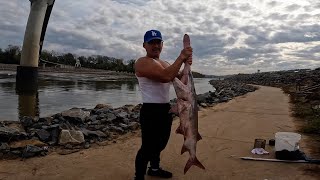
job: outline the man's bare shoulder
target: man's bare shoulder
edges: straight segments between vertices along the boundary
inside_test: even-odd
[[[164,60],[160,60],[161,65],[166,68],[166,67],[170,66],[170,63],[169,62]]]
[[[163,66],[164,63],[160,60],[156,60],[148,57],[142,57],[138,59],[135,64],[138,67],[142,66],[145,67],[150,67],[159,66]]]
[[[136,62],[137,63],[142,63],[149,62],[148,59],[150,58],[146,57],[141,57],[137,59]]]
[[[139,76],[145,76],[146,72],[150,71],[151,68],[152,70],[154,66],[153,62],[154,63],[150,58],[146,57],[140,57],[140,58],[136,60],[135,65],[135,71],[138,77]]]

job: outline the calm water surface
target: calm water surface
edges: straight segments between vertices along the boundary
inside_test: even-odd
[[[38,92],[33,95],[25,96],[16,94],[15,89],[15,72],[9,71],[0,71],[0,120],[10,120],[15,121],[19,119],[19,117],[24,115],[45,117],[74,107],[85,108],[93,108],[99,103],[112,105],[114,107],[119,107],[128,104],[139,104],[141,101],[141,97],[138,85],[136,81],[108,81],[100,77],[86,75],[62,74],[52,73],[49,75],[39,75],[39,83]],[[197,94],[201,94],[210,91],[214,91],[214,89],[209,83],[209,79],[194,79]],[[176,98],[176,96],[173,88],[171,85],[170,94],[170,99]]]

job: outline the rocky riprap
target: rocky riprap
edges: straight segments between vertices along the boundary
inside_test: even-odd
[[[282,89],[284,93],[288,94],[290,98],[290,102],[295,103],[302,103],[296,107],[301,113],[311,111],[315,117],[319,117],[320,113],[320,68],[312,69],[300,69],[283,71],[267,72],[248,74],[239,74],[230,76],[224,79],[230,82],[243,82],[241,83],[260,85],[277,87]],[[305,108],[300,107],[303,103]]]
[[[19,122],[11,121],[1,122],[0,127],[0,136],[1,142],[0,151],[3,156],[11,157],[13,154],[21,157],[26,158],[38,155],[46,155],[50,147],[57,146],[67,149],[76,149],[89,148],[91,144],[113,139],[117,136],[139,128],[139,124],[138,122],[140,105],[134,106],[129,106],[129,105],[118,108],[113,108],[107,105],[99,104],[93,109],[73,108],[54,115],[53,116],[36,119],[29,117],[22,117]]]
[[[58,154],[67,154],[89,148],[95,144],[103,144],[103,142],[115,142],[117,137],[130,132],[134,132],[140,128],[139,119],[139,112],[142,104],[134,105],[127,105],[117,108],[102,104],[98,104],[95,108],[91,109],[77,108],[73,108],[51,116],[39,118],[23,117],[18,121],[4,121],[0,122],[0,156],[3,159],[20,157],[25,158],[47,155],[50,151],[60,150]],[[255,91],[258,88],[244,84],[225,81],[213,80],[209,82],[217,89],[213,92],[210,91],[206,93],[198,95],[198,102],[199,106],[204,107],[212,106],[217,103],[226,102],[237,96],[243,95],[249,92]],[[175,103],[176,99],[172,99],[171,104]]]
[[[239,74],[230,76],[224,79],[226,80],[234,82],[240,82],[250,84],[263,85],[267,86],[282,87],[285,85],[295,85],[297,84],[303,86],[312,86],[318,84],[320,84],[320,68],[318,68],[313,70],[309,69],[301,69],[282,71],[269,72],[265,72],[249,74]]]

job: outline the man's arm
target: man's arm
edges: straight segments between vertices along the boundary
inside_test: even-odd
[[[184,59],[179,56],[175,62],[171,65],[165,68],[158,62],[155,61],[145,57],[138,59],[135,64],[135,69],[138,76],[141,76],[161,82],[166,83],[171,81],[177,76],[181,66],[184,62]]]
[[[135,68],[137,76],[141,76],[161,82],[166,83],[171,81],[177,76],[181,66],[187,58],[191,55],[192,55],[192,47],[188,47],[183,50],[182,50],[180,55],[172,65],[165,67],[163,67],[160,63],[145,57],[138,59],[135,64]]]

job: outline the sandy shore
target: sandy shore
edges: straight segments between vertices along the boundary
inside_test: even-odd
[[[80,68],[73,68],[75,67],[67,68],[60,68],[48,67],[44,68],[40,67],[38,69],[38,73],[41,75],[48,75],[56,73],[69,73],[81,75],[93,76],[97,76],[97,75],[106,77],[109,79],[135,79],[135,77],[133,73],[120,72],[105,70],[100,69]],[[16,73],[18,65],[14,64],[1,64],[0,62],[0,71],[11,71],[14,73]]]
[[[199,131],[203,138],[198,144],[197,149],[197,156],[206,168],[206,171],[193,166],[185,176],[183,173],[183,169],[188,157],[187,153],[180,155],[183,140],[183,136],[173,133],[178,125],[178,121],[174,121],[171,136],[167,147],[161,156],[162,159],[161,166],[173,172],[174,176],[172,179],[183,180],[244,179],[249,180],[266,179],[270,180],[281,179],[317,179],[317,176],[305,170],[316,167],[319,168],[319,165],[296,164],[290,164],[271,162],[263,162],[245,161],[237,158],[243,156],[253,156],[251,152],[255,138],[262,138],[267,139],[274,138],[274,133],[281,131],[296,131],[296,126],[293,119],[290,115],[289,109],[288,98],[280,89],[268,87],[261,87],[261,89],[241,97],[238,97],[227,103],[222,104],[203,110],[199,113]],[[141,143],[138,132],[124,136],[115,143],[104,146],[95,147],[75,153],[67,155],[61,155],[53,153],[45,157],[33,158],[22,161],[18,160],[2,160],[0,163],[0,179],[25,179],[29,180],[52,179],[91,179],[98,180],[107,179],[124,180],[133,179],[134,169],[134,161],[136,153]],[[308,138],[303,135],[300,148],[308,154]],[[266,149],[271,154],[257,157],[274,157],[273,147],[266,145]],[[146,179],[155,179],[148,176]]]

